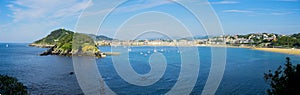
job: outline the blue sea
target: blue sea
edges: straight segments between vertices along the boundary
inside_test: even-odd
[[[30,94],[84,94],[77,81],[76,75],[70,75],[69,73],[74,71],[72,57],[54,56],[39,56],[39,54],[48,49],[45,48],[29,47],[27,43],[22,44],[8,43],[0,43],[0,74],[8,75],[15,77],[26,86]],[[104,58],[96,59],[98,69],[102,77],[109,88],[117,94],[125,95],[128,94],[166,94],[175,84],[179,76],[182,64],[181,63],[181,52],[195,52],[199,54],[200,68],[198,73],[198,77],[195,86],[190,94],[201,94],[209,75],[211,64],[212,53],[211,51],[212,47],[194,47],[199,51],[179,51],[178,47],[161,47],[139,46],[134,47],[112,47],[114,48],[119,49],[130,48],[129,57],[130,64],[136,73],[141,74],[147,74],[151,69],[149,62],[150,56],[154,54],[154,50],[163,55],[167,63],[165,71],[160,80],[152,85],[146,86],[139,86],[132,84],[121,78],[114,67],[114,63],[111,59],[120,60],[110,56]],[[292,63],[296,64],[300,64],[300,55],[293,55],[269,52],[240,48],[226,48],[227,53],[226,56],[226,64],[223,78],[215,94],[220,95],[228,94],[232,95],[249,94],[264,95],[269,87],[263,78],[264,74],[270,70],[276,70],[277,67],[285,63],[285,58],[289,56],[292,60]],[[107,46],[98,48],[104,52],[111,52],[111,47]],[[180,47],[183,48],[192,48],[190,47]],[[192,59],[189,63],[193,63]],[[123,56],[121,51],[121,56]]]

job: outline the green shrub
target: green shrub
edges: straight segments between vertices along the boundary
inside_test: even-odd
[[[19,82],[18,81],[16,78],[7,76],[8,75],[0,75],[0,93],[3,95],[26,95],[27,93],[26,87],[21,83]]]
[[[285,67],[280,66],[273,74],[270,70],[269,73],[265,73],[264,79],[270,84],[271,88],[272,89],[268,89],[267,91],[269,95],[300,95],[300,64],[296,65],[298,66],[293,66],[291,62],[289,57],[286,58],[287,62],[285,65]]]

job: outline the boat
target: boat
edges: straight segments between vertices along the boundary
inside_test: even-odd
[[[9,47],[8,43],[7,45],[6,43],[6,47]]]
[[[165,50],[161,49],[160,51],[163,52]]]
[[[154,52],[157,52],[156,48],[155,50],[154,48]]]

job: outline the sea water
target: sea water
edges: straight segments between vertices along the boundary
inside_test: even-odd
[[[6,43],[0,43],[0,74],[3,74],[15,77],[27,87],[30,94],[83,94],[77,82],[76,75],[70,75],[70,72],[74,72],[72,61],[72,57],[56,56],[39,56],[39,54],[48,49],[42,48],[29,47],[28,44],[18,44],[8,43],[10,47],[6,47]],[[300,64],[300,55],[293,55],[269,52],[253,50],[244,48],[226,48],[227,52],[226,61],[226,66],[223,78],[216,92],[217,95],[230,94],[266,94],[266,91],[269,87],[263,78],[264,74],[270,70],[276,70],[277,67],[285,63],[285,58],[288,57],[292,58],[292,63],[296,64],[296,63]],[[138,86],[130,83],[121,78],[113,65],[114,64],[112,60],[119,60],[110,56],[105,58],[97,59],[96,60],[99,71],[100,71],[105,82],[115,93],[120,94],[163,94],[168,92],[174,85],[177,82],[181,68],[181,52],[196,52],[194,51],[180,51],[178,47],[161,47],[139,46],[134,47],[128,47],[132,51],[128,51],[130,64],[136,73],[143,75],[148,73],[151,69],[149,62],[150,56],[154,53],[161,53],[165,58],[167,62],[166,70],[160,80],[152,85],[146,86]],[[191,93],[192,94],[201,94],[208,77],[211,65],[211,47],[193,47],[198,49],[200,68],[198,75],[197,81]],[[107,46],[98,48],[104,52],[111,52],[111,47]],[[191,48],[189,47],[179,47],[182,48]],[[113,47],[117,49],[122,47]]]

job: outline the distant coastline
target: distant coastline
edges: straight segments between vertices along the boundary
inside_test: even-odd
[[[101,46],[113,46],[111,47],[118,46],[164,46],[187,47],[214,47],[237,48],[247,48],[255,50],[259,50],[271,52],[275,52],[289,54],[295,54],[300,55],[300,33],[289,35],[283,35],[271,33],[255,33],[243,35],[224,35],[212,37],[187,38],[175,39],[160,38],[158,39],[147,39],[125,40],[119,40],[115,38],[112,38],[101,35],[99,36],[92,34],[86,34],[78,33],[64,29],[58,29],[53,31],[45,37],[30,44],[29,46],[44,48],[51,48],[40,55],[60,55],[65,56],[77,54],[81,54],[85,55],[103,57],[107,55],[118,55],[118,53],[103,53],[96,47]],[[8,47],[8,45],[5,46]]]

